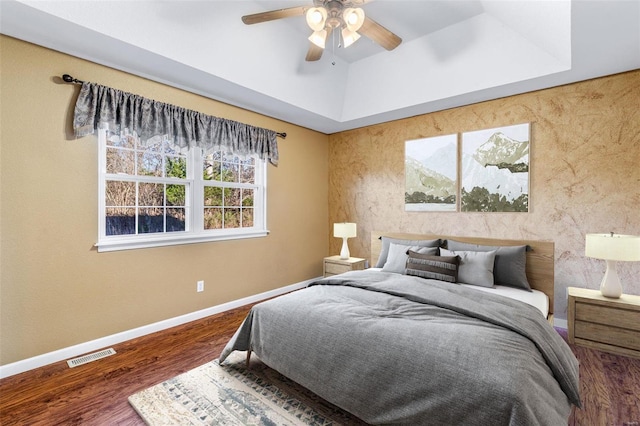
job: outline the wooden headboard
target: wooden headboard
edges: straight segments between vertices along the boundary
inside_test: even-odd
[[[452,236],[428,234],[418,234],[387,232],[373,231],[371,234],[371,246],[370,265],[374,267],[381,252],[382,242],[380,238],[382,236],[393,238],[416,240],[426,240],[439,238],[443,240],[450,239],[471,244],[501,246],[529,245],[529,249],[526,254],[526,272],[528,281],[531,287],[545,293],[549,298],[549,314],[551,315],[554,311],[554,254],[555,246],[553,241],[523,240],[495,239],[490,238],[468,237]]]

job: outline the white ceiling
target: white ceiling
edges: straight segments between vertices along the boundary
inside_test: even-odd
[[[30,1],[0,0],[0,32],[5,34],[328,134],[401,118],[640,68],[640,0],[532,0],[465,1],[459,0],[426,1],[374,0],[364,5],[365,14],[401,37],[404,43],[390,53],[364,37],[347,49],[328,47],[319,62],[304,62],[310,32],[301,16],[247,26],[240,19],[243,15],[288,7],[312,4],[312,0],[256,1],[226,1],[154,0],[120,1],[91,0],[77,1]],[[92,81],[92,76],[74,74],[74,70],[65,71],[78,79]]]

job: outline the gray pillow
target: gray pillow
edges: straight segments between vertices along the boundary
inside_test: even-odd
[[[433,255],[437,255],[438,247],[432,247],[407,246],[394,243],[390,243],[390,245],[387,260],[382,269],[385,272],[392,272],[404,274],[408,257],[407,251],[411,250],[415,252]]]
[[[409,240],[403,239],[393,238],[382,236],[381,238],[382,242],[382,246],[380,254],[377,262],[375,267],[382,268],[385,264],[387,260],[389,250],[389,246],[391,242],[407,246],[432,247],[440,247],[441,239],[425,240]]]
[[[410,250],[408,253],[408,258],[406,266],[406,274],[420,277],[428,279],[435,279],[452,283],[456,283],[458,279],[458,270],[459,256],[450,257],[440,256],[434,256],[415,252]]]
[[[447,240],[447,248],[450,250],[475,251],[496,251],[494,270],[494,280],[495,284],[519,288],[528,291],[532,291],[526,275],[526,245],[516,246],[497,246],[479,245],[455,241],[456,240]]]
[[[494,280],[493,271],[496,251],[485,252],[473,251],[456,251],[440,249],[441,256],[460,256],[458,271],[458,282],[485,287],[494,287]]]

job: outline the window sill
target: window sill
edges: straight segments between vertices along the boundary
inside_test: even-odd
[[[260,231],[243,231],[235,233],[229,233],[213,235],[190,235],[182,234],[169,236],[165,234],[158,237],[150,236],[143,239],[139,237],[130,237],[110,238],[95,244],[99,252],[106,252],[128,250],[150,248],[179,245],[199,243],[219,241],[266,237],[269,233],[268,229]]]

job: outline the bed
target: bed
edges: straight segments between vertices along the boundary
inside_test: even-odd
[[[370,424],[473,425],[566,425],[572,405],[580,406],[577,361],[568,346],[547,321],[553,313],[553,242],[490,239],[373,232],[371,236],[371,268],[319,279],[304,289],[255,305],[220,355],[221,364],[233,350],[253,352],[267,365]],[[496,283],[511,285],[510,280],[524,279],[531,289],[520,289],[524,293],[540,292],[547,301],[547,314],[538,306],[491,292]],[[482,280],[471,285],[462,285],[451,280],[475,281],[477,276]],[[484,276],[491,261],[492,277]],[[438,241],[436,254],[428,245]],[[493,287],[487,284],[488,279],[494,280]]]

